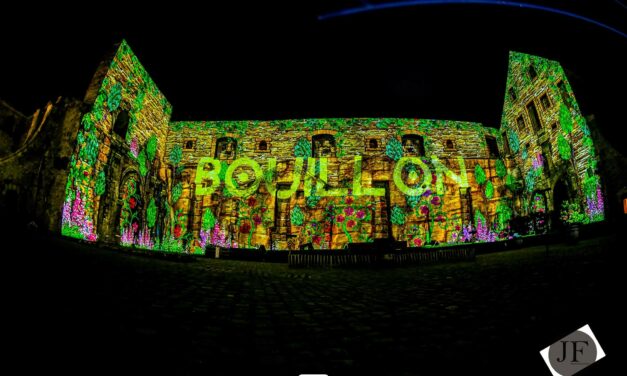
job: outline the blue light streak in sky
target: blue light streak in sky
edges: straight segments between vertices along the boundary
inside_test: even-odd
[[[588,17],[565,10],[540,5],[521,2],[493,0],[409,0],[405,1],[396,1],[383,3],[371,4],[366,2],[361,6],[341,10],[321,15],[317,19],[323,20],[356,14],[380,10],[421,5],[446,5],[453,4],[457,5],[461,4],[482,5],[496,5],[510,7],[532,9],[556,14],[580,20],[600,27],[619,35],[624,38],[627,38],[627,34],[613,27]]]

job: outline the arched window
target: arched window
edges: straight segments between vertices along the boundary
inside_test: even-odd
[[[378,143],[377,139],[370,139],[369,142],[369,148],[372,149],[377,149],[378,147]]]
[[[404,155],[409,156],[424,156],[425,153],[424,148],[424,144],[423,137],[418,135],[406,135],[402,137],[402,143],[403,147]]]
[[[313,148],[312,152],[314,157],[336,157],[336,146],[334,137],[331,135],[323,134],[313,136],[312,140]]]
[[[215,158],[221,160],[231,160],[236,158],[237,148],[237,141],[230,137],[224,137],[216,140]]]
[[[194,140],[186,140],[184,143],[184,148],[182,149],[189,150],[193,150],[195,145]]]
[[[454,149],[454,145],[453,141],[449,139],[450,140],[446,140],[446,148],[449,149]]]
[[[263,151],[267,151],[268,147],[267,142],[265,140],[261,140],[263,141],[260,141],[258,146],[258,150]]]
[[[129,120],[129,115],[127,111],[123,110],[118,113],[114,123],[113,130],[116,134],[123,138],[125,138],[128,130]]]

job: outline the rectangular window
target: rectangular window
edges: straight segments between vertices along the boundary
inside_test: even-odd
[[[402,143],[404,154],[404,156],[425,156],[424,144],[424,140],[422,136],[411,134],[402,136]]]
[[[540,131],[542,128],[537,110],[534,102],[532,101],[526,106],[528,114],[532,124],[533,130],[536,132]]]
[[[532,80],[536,78],[537,77],[537,73],[533,64],[531,64],[528,69],[528,74],[529,76]]]
[[[525,130],[525,124],[524,119],[522,115],[520,115],[517,119],[517,124],[519,131],[524,132]]]
[[[500,155],[497,142],[495,137],[489,136],[485,136],[486,144],[487,144],[488,152],[490,158],[498,158],[501,156]]]
[[[512,87],[510,87],[508,91],[509,94],[511,99],[514,101],[516,101],[517,97],[515,89]]]
[[[183,142],[183,150],[187,151],[194,150],[196,141],[193,139],[188,139]]]

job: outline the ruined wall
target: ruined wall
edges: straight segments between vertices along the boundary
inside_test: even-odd
[[[510,51],[509,67],[501,128],[502,133],[507,135],[511,155],[519,169],[518,179],[522,188],[523,211],[530,213],[538,210],[537,202],[539,195],[547,198],[548,211],[560,211],[560,204],[553,202],[553,191],[558,181],[564,182],[569,187],[571,203],[575,202],[581,212],[585,212],[587,218],[582,222],[603,220],[603,201],[597,167],[597,159],[594,144],[590,136],[590,131],[575,99],[572,89],[562,68],[558,62],[530,55]],[[537,115],[533,114],[533,106]]]
[[[15,109],[11,105],[0,99],[0,157],[7,155],[19,147],[20,141],[28,129],[28,121],[27,117]]]
[[[24,228],[27,222],[34,221],[40,230],[58,232],[60,228],[61,209],[64,199],[65,182],[69,169],[68,162],[73,151],[82,109],[82,101],[59,99],[54,103],[50,103],[38,110],[22,124],[24,130],[17,130],[22,141],[16,145],[16,150],[9,154],[0,158],[0,203],[3,219],[8,221],[7,226]]]
[[[76,148],[70,160],[70,172],[66,184],[62,234],[95,242],[99,234],[104,234],[107,241],[119,240],[123,231],[131,231],[136,235],[141,231],[149,232],[154,230],[148,227],[144,213],[148,198],[160,183],[164,183],[167,178],[160,170],[171,107],[124,40],[113,56],[102,63],[96,73],[85,98],[90,108],[81,118],[81,128],[76,137]]]
[[[180,174],[175,175],[173,184],[180,187],[175,206],[179,214],[177,234],[184,234],[202,245],[210,243],[226,246],[295,249],[301,244],[312,243],[315,248],[343,248],[354,242],[367,242],[390,235],[415,247],[434,241],[441,242],[462,241],[465,227],[476,229],[479,218],[485,239],[498,237],[498,231],[504,230],[510,212],[506,182],[510,165],[498,157],[504,145],[498,132],[475,123],[410,119],[307,119],[303,120],[217,122],[171,122],[165,152],[176,157],[169,161]],[[485,136],[493,138],[496,148],[491,155]],[[324,140],[329,140],[330,149],[324,150]],[[483,176],[477,181],[475,171]],[[471,188],[467,197],[465,187]],[[397,168],[400,162],[406,167]]]

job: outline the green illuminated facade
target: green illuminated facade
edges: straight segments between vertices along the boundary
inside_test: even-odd
[[[471,241],[489,242],[512,237],[519,229],[511,227],[515,219],[525,218],[525,234],[545,231],[549,217],[544,214],[561,210],[557,201],[569,200],[564,213],[579,213],[578,222],[603,220],[603,204],[593,142],[560,64],[530,55],[511,53],[501,130],[467,122],[417,119],[360,118],[305,119],[266,121],[171,122],[172,107],[124,41],[112,59],[101,65],[86,96],[91,109],[83,115],[70,165],[62,214],[62,234],[76,238],[116,243],[135,248],[203,254],[208,246],[294,250],[309,242],[315,249],[343,249],[351,243],[366,243],[381,238],[395,238],[411,247]],[[564,199],[553,197],[556,186],[565,188]]]

